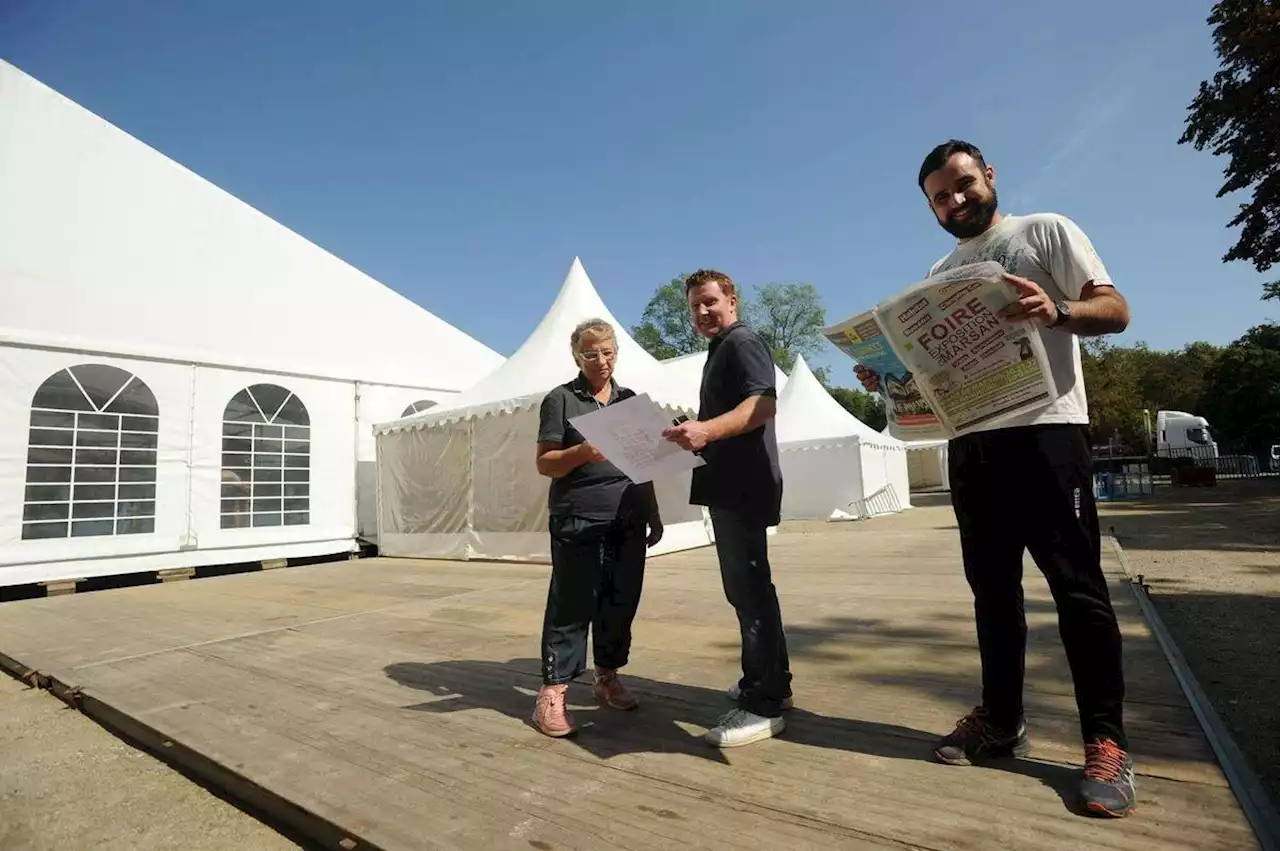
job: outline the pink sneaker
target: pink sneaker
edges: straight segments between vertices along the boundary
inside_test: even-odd
[[[567,684],[544,686],[540,689],[532,718],[534,726],[545,735],[553,737],[564,737],[576,732],[576,726],[566,707]]]
[[[638,708],[639,702],[620,681],[615,671],[597,668],[595,672],[593,690],[596,698],[610,708],[617,710],[632,710]]]

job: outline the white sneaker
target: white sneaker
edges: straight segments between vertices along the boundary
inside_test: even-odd
[[[785,722],[781,717],[773,718],[763,717],[739,708],[730,711],[720,718],[716,725],[705,734],[704,738],[708,743],[721,748],[743,746],[775,736],[785,730]]]
[[[735,684],[729,688],[728,693],[729,697],[735,701],[739,700],[741,696],[741,691],[739,685]],[[789,696],[782,701],[781,708],[783,711],[794,709],[794,696]]]

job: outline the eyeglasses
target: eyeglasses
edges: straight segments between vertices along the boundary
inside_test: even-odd
[[[593,362],[601,358],[612,361],[616,359],[617,353],[612,350],[594,350],[592,351],[585,351],[580,353],[581,357],[585,360]]]

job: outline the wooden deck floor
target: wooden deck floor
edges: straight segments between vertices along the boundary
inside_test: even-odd
[[[382,848],[517,849],[848,849],[886,847],[941,849],[1256,849],[1256,842],[1153,638],[1125,588],[1112,586],[1125,633],[1129,691],[1127,717],[1137,766],[1140,810],[1128,821],[1099,821],[1072,812],[1081,753],[1073,697],[1047,588],[1034,568],[1026,572],[1030,639],[1026,698],[1034,757],[988,768],[952,768],[931,763],[928,746],[977,700],[978,668],[969,598],[948,511],[925,508],[860,524],[785,527],[770,543],[790,643],[797,704],[780,739],[720,753],[699,737],[729,705],[722,691],[737,679],[737,624],[723,596],[711,549],[651,560],[630,665],[625,672],[644,705],[635,714],[597,710],[586,685],[571,687],[571,703],[588,726],[574,740],[547,740],[526,724],[538,681],[537,643],[548,568],[536,566],[369,560],[27,601],[0,606],[0,652],[82,690]]]

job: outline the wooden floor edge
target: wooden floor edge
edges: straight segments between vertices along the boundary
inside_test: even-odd
[[[1173,638],[1165,626],[1143,583],[1131,571],[1126,554],[1113,528],[1106,538],[1118,559],[1127,585],[1174,673],[1175,677],[1214,753],[1232,791],[1240,805],[1263,851],[1280,851],[1280,813],[1245,758],[1195,677]]]
[[[29,685],[46,690],[72,708],[77,710],[123,741],[149,754],[305,848],[339,851],[385,851],[380,846],[263,786],[227,766],[83,690],[36,670],[0,652],[0,670]]]

